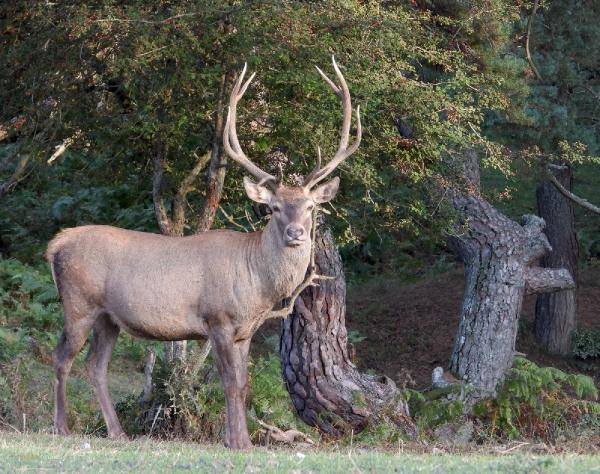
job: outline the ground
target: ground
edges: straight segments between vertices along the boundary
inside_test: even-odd
[[[462,268],[457,266],[446,272],[409,285],[380,277],[361,285],[356,285],[348,293],[347,325],[349,330],[353,330],[366,337],[364,341],[354,344],[357,364],[364,369],[372,369],[385,374],[397,381],[402,382],[407,370],[414,379],[418,389],[430,386],[432,369],[437,366],[446,367],[450,358],[458,325],[464,282]],[[568,372],[577,372],[592,376],[600,387],[600,361],[587,362],[575,359],[548,355],[538,348],[533,338],[533,326],[535,307],[535,294],[525,298],[516,349],[527,354],[527,358],[542,366],[553,366]],[[598,305],[600,298],[600,270],[587,270],[582,272],[578,294],[580,317],[580,327],[600,326],[600,311]]]
[[[140,439],[135,441],[111,441],[103,438],[72,436],[68,438],[41,434],[13,434],[0,432],[0,472],[27,472],[40,471],[92,473],[135,471],[133,472],[193,472],[295,473],[328,472],[332,473],[397,472],[410,473],[414,472],[475,473],[483,472],[530,473],[534,472],[555,473],[600,472],[600,456],[566,454],[562,455],[543,455],[520,452],[516,449],[507,448],[493,453],[464,455],[456,454],[445,454],[436,451],[420,454],[404,454],[400,445],[394,453],[375,450],[339,449],[321,449],[317,451],[256,448],[248,452],[231,452],[220,446],[201,446],[197,444]]]

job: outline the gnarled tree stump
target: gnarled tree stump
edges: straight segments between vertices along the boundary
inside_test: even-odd
[[[335,246],[331,231],[325,227],[319,226],[315,242],[315,260],[318,274],[333,276],[334,280],[322,280],[317,287],[309,287],[297,298],[294,312],[282,322],[280,350],[284,379],[294,405],[301,419],[329,434],[338,435],[352,431],[359,432],[371,422],[387,417],[405,429],[410,434],[415,434],[415,428],[410,420],[407,405],[401,398],[395,384],[389,378],[369,375],[359,372],[349,359],[345,321],[345,303],[346,287],[341,258]]]
[[[450,370],[459,378],[473,385],[475,389],[471,398],[494,395],[498,384],[512,364],[523,297],[527,293],[549,292],[573,288],[574,282],[568,270],[543,268],[536,266],[539,259],[552,249],[544,233],[544,220],[534,215],[525,215],[521,225],[505,216],[484,199],[479,192],[479,170],[477,156],[467,155],[459,162],[455,163],[463,168],[462,176],[468,178],[465,186],[449,187],[448,196],[450,202],[460,216],[453,235],[448,240],[465,265],[465,290],[459,326],[450,363]]]

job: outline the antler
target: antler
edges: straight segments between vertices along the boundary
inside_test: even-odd
[[[231,93],[227,118],[223,134],[223,142],[226,153],[234,160],[244,167],[250,173],[258,179],[260,184],[277,183],[276,177],[262,170],[251,161],[248,158],[242,150],[238,140],[236,124],[237,103],[243,96],[255,75],[254,72],[244,84],[243,81],[247,67],[245,62],[244,67],[235,84]]]
[[[351,96],[346,82],[333,56],[332,57],[332,63],[340,85],[336,85],[318,66],[316,68],[321,76],[329,85],[332,89],[342,100],[343,114],[343,121],[339,146],[337,151],[332,160],[327,163],[321,170],[320,165],[320,159],[316,167],[307,177],[304,182],[304,187],[311,188],[324,179],[336,169],[339,164],[353,154],[359,147],[362,135],[362,131],[359,106],[356,107],[357,131],[355,142],[349,147],[348,147],[352,115]]]

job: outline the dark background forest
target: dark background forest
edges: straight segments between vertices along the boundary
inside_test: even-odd
[[[327,158],[336,150],[341,106],[314,69],[329,70],[334,55],[362,112],[363,138],[359,151],[338,169],[342,187],[336,199],[323,207],[324,222],[343,266],[338,277],[347,282],[338,313],[325,315],[342,333],[341,365],[371,376],[385,375],[405,397],[418,432],[440,437],[439,426],[464,426],[463,398],[430,393],[433,368],[440,366],[479,389],[469,439],[532,438],[553,442],[562,436],[597,449],[600,407],[595,401],[600,381],[600,218],[600,63],[600,3],[596,0],[534,1],[485,0],[337,1],[191,1],[2,2],[0,13],[0,429],[49,431],[52,419],[52,353],[62,326],[62,310],[44,254],[49,240],[62,229],[85,224],[106,224],[129,229],[183,236],[221,227],[246,232],[261,228],[268,217],[247,199],[242,186],[243,169],[227,159],[221,141],[228,94],[244,63],[258,75],[238,111],[240,140],[253,161],[272,174],[282,173],[290,185],[313,168],[318,146]],[[217,440],[223,431],[223,398],[207,348],[191,342],[180,361],[161,345],[122,335],[115,349],[110,384],[121,417],[132,432]],[[346,408],[330,408],[341,421],[316,421],[300,409],[285,369],[294,365],[284,352],[296,343],[285,334],[302,316],[295,313],[285,324],[272,319],[253,336],[252,391],[248,407],[255,438],[263,436],[259,421],[316,435],[343,437],[348,426],[363,430],[363,442],[387,443],[396,438],[398,424],[377,416],[377,423],[345,418]],[[73,430],[102,433],[103,425],[79,355],[69,389]],[[163,402],[179,407],[179,415],[165,413],[158,420],[139,411],[148,350],[158,353],[154,406]],[[522,270],[516,293],[494,305],[493,279],[515,265]],[[535,286],[529,275],[541,269],[568,269],[576,287],[549,281]],[[529,255],[523,249],[541,237],[537,222],[520,218],[526,214],[541,215],[552,250]],[[493,343],[502,333],[492,319],[496,313],[513,315],[506,343]],[[477,335],[471,350],[462,352],[457,341]],[[199,374],[200,383],[171,374]],[[474,247],[490,245],[492,257]]]

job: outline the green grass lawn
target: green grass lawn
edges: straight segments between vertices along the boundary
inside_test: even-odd
[[[340,472],[344,473],[407,472],[466,473],[471,472],[542,473],[600,473],[600,456],[580,455],[536,455],[524,453],[505,455],[408,454],[360,450],[301,450],[256,448],[247,452],[231,452],[220,446],[148,440],[124,441],[111,441],[107,439],[75,436],[67,438],[48,435],[23,435],[0,431],[0,472],[29,472],[33,471],[62,472],[178,472],[185,471],[221,473],[226,472],[253,473],[288,472]]]

